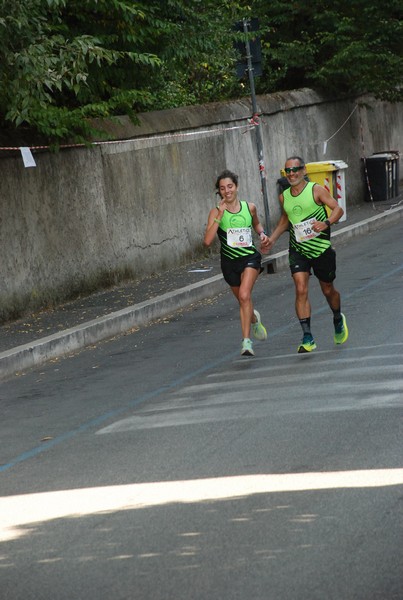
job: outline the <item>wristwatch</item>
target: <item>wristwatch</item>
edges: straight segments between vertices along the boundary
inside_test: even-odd
[[[330,228],[331,223],[330,223],[329,219],[327,219],[323,222],[328,226],[326,227]]]

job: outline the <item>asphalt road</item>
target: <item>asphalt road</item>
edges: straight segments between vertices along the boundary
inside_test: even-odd
[[[403,265],[401,249],[401,224],[397,224],[337,246],[339,288],[350,331],[349,341],[339,348],[333,345],[331,316],[315,280],[311,279],[312,325],[318,349],[310,355],[296,355],[301,330],[294,314],[293,284],[287,271],[261,276],[255,289],[255,302],[270,333],[267,342],[255,342],[255,358],[241,357],[238,312],[230,292],[194,305],[138,331],[95,346],[0,383],[0,598],[6,600],[337,600],[402,600],[403,596],[403,472],[402,435]]]

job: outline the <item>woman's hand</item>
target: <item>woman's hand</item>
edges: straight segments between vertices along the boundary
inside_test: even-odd
[[[218,211],[218,217],[216,218],[221,218],[224,212],[224,211],[228,209],[228,207],[225,200],[223,199],[221,199],[219,203],[218,203],[216,207]]]
[[[260,249],[263,254],[267,254],[273,244],[269,236],[268,236],[263,232],[262,232],[259,237],[260,237]]]

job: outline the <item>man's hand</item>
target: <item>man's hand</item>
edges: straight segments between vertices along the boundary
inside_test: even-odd
[[[320,221],[314,221],[312,224],[312,228],[316,233],[320,233],[327,230],[329,227],[329,226],[326,222]]]

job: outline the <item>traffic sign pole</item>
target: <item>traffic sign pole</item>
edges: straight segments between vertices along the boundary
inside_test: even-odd
[[[246,56],[247,62],[247,69],[250,83],[253,117],[253,123],[255,127],[259,169],[266,223],[266,230],[269,234],[270,219],[269,218],[269,208],[267,188],[267,184],[265,168],[263,152],[263,145],[261,131],[261,125],[260,120],[257,114],[257,108],[254,79],[254,70],[252,62],[252,58],[249,39],[248,35],[249,31],[249,19],[243,19],[243,28],[245,35]]]

